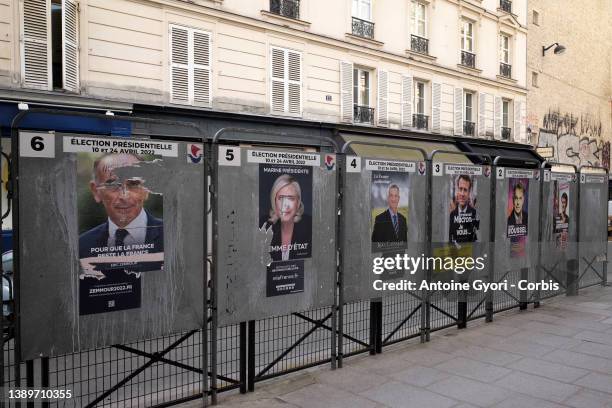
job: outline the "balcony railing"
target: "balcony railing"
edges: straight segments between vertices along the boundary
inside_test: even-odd
[[[270,0],[270,12],[282,16],[289,18],[295,19],[299,19],[299,10],[300,0]]]
[[[428,121],[429,117],[427,115],[421,114],[413,114],[413,126],[418,129],[422,129],[427,130],[428,128]]]
[[[354,105],[354,122],[359,123],[374,124],[374,109],[368,106],[364,106]]]
[[[501,134],[502,140],[510,140],[511,134],[511,128],[507,127],[502,127],[501,130]]]
[[[474,136],[475,134],[475,123],[470,121],[464,121],[463,124],[463,134],[467,136]]]
[[[509,64],[503,63],[504,62],[500,63],[500,76],[502,76],[506,78],[511,78],[512,68],[513,67]]]
[[[473,68],[475,68],[475,61],[476,55],[473,53],[466,51],[462,51],[461,54],[461,65]]]
[[[411,50],[420,53],[424,54],[428,54],[428,39],[412,34],[411,37]]]
[[[508,13],[511,13],[512,11],[512,2],[509,0],[500,0],[500,8],[504,11]]]
[[[352,34],[358,36],[365,38],[372,39],[374,38],[374,23],[369,21],[364,20],[356,17],[352,17]]]

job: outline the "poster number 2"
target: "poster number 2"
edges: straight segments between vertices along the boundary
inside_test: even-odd
[[[219,158],[218,162],[220,166],[241,166],[241,160],[240,147],[232,146],[219,146]]]
[[[55,134],[49,133],[21,132],[19,136],[19,143],[20,157],[55,158]]]

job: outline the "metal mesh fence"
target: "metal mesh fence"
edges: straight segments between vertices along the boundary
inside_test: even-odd
[[[391,344],[400,341],[415,337],[420,334],[421,322],[421,307],[422,301],[420,292],[404,293],[383,298],[383,314],[382,339],[383,345]]]

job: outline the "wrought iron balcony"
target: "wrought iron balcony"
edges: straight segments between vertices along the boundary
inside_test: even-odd
[[[294,19],[299,19],[299,0],[270,0],[270,12],[282,16]]]
[[[374,124],[374,109],[368,106],[364,106],[354,105],[354,123],[361,123]]]
[[[420,53],[424,54],[428,54],[428,39],[412,34],[411,37],[411,50]]]
[[[474,136],[475,134],[475,123],[470,121],[464,121],[463,124],[463,134],[467,136]]]
[[[509,0],[500,0],[500,6],[501,10],[506,11],[504,12],[511,13],[512,11],[512,2]]]
[[[370,39],[374,39],[374,23],[369,21],[363,20],[356,17],[352,17],[352,34],[358,36]]]
[[[427,115],[421,114],[413,114],[413,126],[417,129],[422,129],[427,130],[428,128],[428,121],[429,117]]]
[[[501,134],[502,140],[510,140],[511,134],[511,128],[507,127],[502,127],[501,130]]]
[[[506,77],[507,78],[511,78],[512,67],[510,64],[502,63],[504,62],[500,63],[500,76]]]
[[[476,55],[473,53],[466,51],[462,51],[461,54],[461,65],[473,68],[475,68],[475,61]]]

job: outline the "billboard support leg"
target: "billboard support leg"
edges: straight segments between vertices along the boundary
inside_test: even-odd
[[[248,323],[248,363],[247,374],[248,392],[254,392],[255,376],[255,321],[251,319]]]
[[[569,259],[566,264],[567,266],[567,296],[576,296],[578,293],[578,288],[579,280],[578,269],[579,261],[576,259]]]
[[[240,344],[240,370],[239,374],[240,384],[240,393],[244,394],[247,393],[247,383],[246,385],[247,377],[247,322],[241,322],[239,330]]]
[[[519,293],[519,300],[520,298],[519,309],[522,310],[526,310],[528,306],[528,294],[526,290],[521,290]],[[520,273],[520,280],[528,281],[528,273],[529,269],[527,268],[521,268]]]

